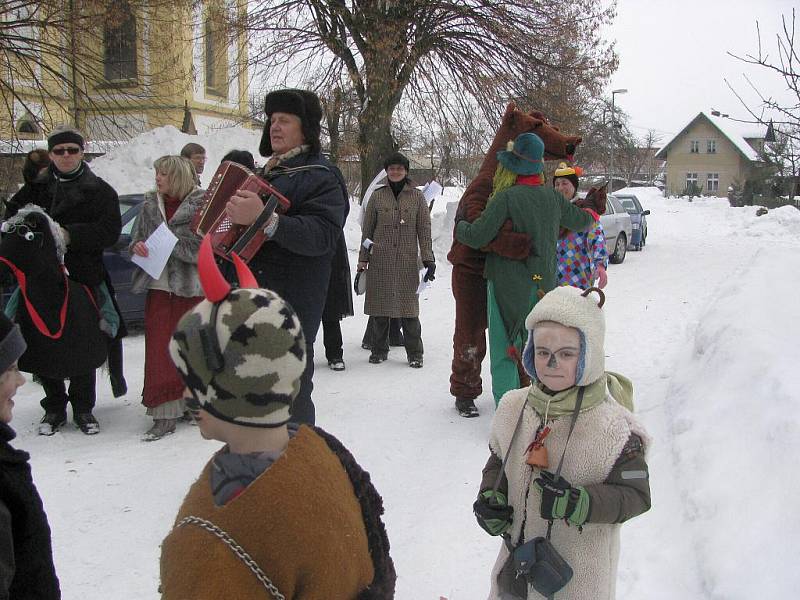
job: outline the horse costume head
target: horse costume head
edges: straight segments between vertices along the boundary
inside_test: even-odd
[[[93,290],[69,279],[64,266],[66,243],[60,226],[37,206],[28,205],[0,226],[0,267],[11,269],[19,287],[8,304],[15,306],[14,317],[19,324],[28,347],[18,362],[20,370],[52,378],[64,378],[86,373],[100,366],[105,360],[107,352],[107,338],[100,328],[100,314]]]
[[[17,214],[6,221],[0,227],[0,261],[17,274],[16,269],[29,276],[44,270],[50,270],[63,267],[66,244],[61,227],[54,221],[38,206],[30,204],[19,210]]]

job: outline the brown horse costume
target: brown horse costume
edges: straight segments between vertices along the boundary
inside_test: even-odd
[[[456,312],[453,345],[454,351],[450,381],[452,394],[458,400],[474,401],[482,392],[481,365],[486,353],[487,305],[486,283],[483,277],[485,252],[472,249],[453,238],[453,244],[447,257],[452,265],[452,290],[455,300]],[[470,222],[478,218],[485,208],[493,186],[493,180],[497,166],[496,152],[505,149],[506,143],[522,133],[533,132],[543,140],[545,147],[544,160],[571,159],[582,138],[563,134],[549,123],[541,112],[523,113],[511,101],[506,109],[494,138],[477,175],[466,189],[459,202],[459,211],[465,214]],[[495,239],[484,250],[514,259],[525,259],[530,252],[531,240],[527,234],[514,232],[509,220]]]

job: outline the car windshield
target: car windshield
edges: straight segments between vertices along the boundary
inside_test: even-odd
[[[142,203],[142,196],[136,195],[130,196],[120,196],[119,201],[120,213],[123,219],[121,234],[130,234],[132,230],[138,210],[130,210]]]
[[[634,198],[630,197],[619,197],[617,198],[627,212],[632,215],[640,213],[641,211],[636,202]]]

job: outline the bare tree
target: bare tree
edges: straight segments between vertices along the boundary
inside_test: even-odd
[[[743,122],[762,124],[766,126],[770,123],[786,135],[800,142],[800,59],[795,43],[796,27],[796,16],[793,8],[790,22],[784,14],[781,18],[782,30],[775,38],[777,58],[766,50],[762,43],[760,27],[756,21],[758,48],[756,53],[740,55],[728,52],[729,55],[747,64],[762,67],[783,81],[791,99],[785,101],[766,94],[745,75],[744,78],[748,85],[760,100],[757,106],[749,106],[730,82],[726,80],[726,84],[736,96],[749,115],[748,119],[731,119]]]
[[[362,181],[365,185],[378,168],[380,156],[393,148],[392,119],[401,101],[410,104],[412,115],[429,102],[439,107],[441,114],[455,114],[451,107],[469,98],[494,122],[508,99],[517,96],[525,80],[547,81],[552,74],[564,71],[585,73],[586,78],[603,81],[617,65],[613,47],[603,42],[599,30],[613,18],[614,6],[600,0],[578,0],[567,4],[558,0],[357,0],[252,0],[246,26],[252,43],[250,69],[260,69],[260,77],[273,83],[279,81],[326,90],[346,77],[358,98],[359,149]]]
[[[776,195],[781,195],[779,181],[789,181],[788,192],[792,201],[800,191],[800,57],[795,43],[796,29],[796,12],[792,9],[791,19],[781,15],[781,30],[775,37],[776,54],[770,54],[763,46],[760,25],[756,21],[757,53],[740,55],[729,52],[729,55],[747,64],[763,68],[783,82],[789,95],[789,100],[779,99],[771,95],[767,95],[746,76],[744,78],[748,86],[759,98],[757,106],[750,106],[729,81],[725,82],[748,113],[748,119],[727,118],[739,121],[767,126],[775,138],[766,142],[762,157],[766,164],[764,172],[771,172],[772,192]]]

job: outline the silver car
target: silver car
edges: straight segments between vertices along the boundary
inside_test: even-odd
[[[629,241],[632,239],[632,224],[631,217],[619,201],[614,196],[607,196],[606,211],[600,218],[600,222],[603,228],[610,262],[616,264],[622,263],[625,257]]]

